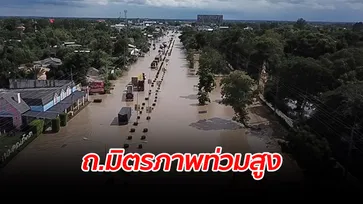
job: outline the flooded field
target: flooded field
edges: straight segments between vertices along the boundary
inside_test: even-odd
[[[167,56],[168,62],[160,90],[156,92],[156,87],[145,86],[145,91],[136,94],[134,102],[125,103],[122,99],[125,87],[130,81],[132,76],[136,76],[144,72],[148,78],[154,79],[156,71],[150,69],[150,63],[157,54],[157,50],[153,50],[143,58],[130,67],[130,71],[121,78],[114,82],[115,87],[111,95],[91,96],[91,100],[102,97],[103,103],[92,103],[85,108],[77,115],[57,134],[45,134],[36,139],[14,158],[2,172],[2,179],[9,179],[28,176],[24,183],[28,181],[32,174],[50,178],[60,172],[81,172],[80,167],[82,156],[90,152],[95,152],[102,156],[112,147],[123,147],[124,143],[130,143],[129,152],[149,152],[155,153],[166,152],[213,152],[216,146],[222,146],[224,152],[237,153],[275,151],[277,146],[267,144],[266,140],[260,138],[250,131],[246,135],[246,129],[231,120],[233,116],[233,111],[231,107],[227,107],[218,103],[220,99],[220,89],[219,85],[211,94],[211,103],[206,106],[198,106],[197,93],[195,86],[198,82],[198,78],[188,68],[181,42],[176,37],[171,56]],[[153,111],[148,115],[144,110],[141,115],[134,111],[129,124],[125,126],[118,126],[115,122],[119,110],[124,106],[134,107],[137,103],[151,106],[155,99],[156,103]],[[266,178],[273,178],[283,174],[286,179],[293,179],[286,176],[290,172],[298,171],[293,163],[286,159],[281,171],[283,173],[267,174]],[[149,89],[153,91],[147,102],[144,98],[148,96]],[[104,176],[100,175],[100,183],[105,182]],[[135,133],[129,133],[130,128],[136,128]],[[145,141],[139,140],[142,135],[147,136]],[[169,41],[169,37],[165,37],[160,42]],[[133,136],[132,141],[127,141],[127,136]],[[149,128],[147,133],[141,132],[145,128]],[[132,126],[135,121],[139,122],[138,126]],[[142,149],[136,148],[140,144],[144,145]],[[70,182],[65,179],[57,182]],[[152,117],[149,121],[145,118],[148,116]],[[136,120],[139,114],[141,120]],[[226,174],[230,178],[233,174]],[[121,181],[123,176],[119,176]]]

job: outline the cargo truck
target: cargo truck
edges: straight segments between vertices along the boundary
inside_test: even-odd
[[[162,57],[163,56],[159,55],[155,57],[155,61],[157,61],[158,62],[162,60]]]
[[[129,120],[131,116],[131,107],[122,107],[118,114],[118,124],[121,125],[127,125],[129,122]]]
[[[137,91],[144,91],[144,86],[145,76],[144,74],[140,74],[138,77],[137,87]]]
[[[158,64],[158,61],[154,60],[151,64],[151,69],[156,69]]]
[[[134,97],[133,90],[133,85],[131,84],[132,85],[128,85],[126,88],[126,92],[125,97],[126,101],[133,101]]]
[[[131,86],[132,88],[133,89],[129,89],[131,90],[126,92],[130,93],[138,91],[144,91],[144,82],[146,79],[145,74],[143,73],[138,76],[136,77],[131,77],[131,81],[128,86]]]
[[[138,84],[138,77],[132,77],[131,80],[131,84],[132,84],[134,89],[136,89]]]
[[[140,81],[138,81],[138,91],[142,92],[143,90],[144,92],[144,80]]]

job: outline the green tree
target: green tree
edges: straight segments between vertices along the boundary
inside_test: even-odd
[[[200,70],[207,70],[210,72],[215,74],[228,73],[229,71],[227,63],[223,55],[216,50],[212,48],[204,48],[202,52],[199,59],[199,66]]]
[[[193,50],[188,50],[186,56],[187,54],[186,58],[189,64],[188,65],[189,68],[194,68],[194,61],[195,51]]]
[[[316,175],[324,176],[328,173],[327,170],[332,169],[331,158],[332,154],[330,149],[329,144],[325,138],[318,137],[308,131],[304,130],[297,131],[291,131],[286,138],[287,142],[287,148],[283,149],[287,152],[293,155],[293,156],[297,161],[300,167],[301,167],[308,172],[313,175],[318,176]]]
[[[114,45],[113,50],[113,55],[116,56],[124,55],[126,51],[127,53],[128,51],[128,44],[131,43],[127,40],[123,38],[118,40],[117,40]]]
[[[363,30],[363,23],[361,22],[357,22],[359,23],[355,23],[352,28],[353,31],[358,32],[362,32]]]
[[[317,61],[311,58],[294,57],[285,62],[281,67],[279,71],[279,91],[278,95],[280,99],[288,98],[297,101],[295,109],[303,118],[304,108],[308,102],[310,102],[315,97],[319,96],[320,93],[333,89],[337,85],[336,81],[329,70],[323,66]]]
[[[220,54],[214,50],[212,49],[205,49],[200,56],[199,61],[199,66],[197,74],[198,74],[199,78],[199,82],[198,86],[199,90],[198,97],[200,105],[204,105],[207,103],[205,102],[210,102],[209,96],[208,94],[214,89],[215,85],[214,73],[220,69],[219,65],[225,61],[221,59]],[[212,58],[214,57],[218,57],[221,61],[219,61]],[[225,64],[224,67],[226,66]]]
[[[222,103],[226,105],[231,105],[234,110],[236,115],[235,119],[240,122],[245,123],[248,119],[248,115],[246,109],[248,105],[252,103],[253,91],[252,89],[254,84],[254,80],[250,77],[243,71],[235,71],[224,77],[221,81],[221,85]]]
[[[199,77],[198,90],[199,90],[198,95],[199,104],[201,105],[205,105],[207,103],[205,102],[210,102],[209,96],[208,94],[214,89],[215,85],[214,75],[207,69],[199,69],[198,72]]]
[[[96,51],[91,53],[91,56],[90,61],[91,59],[90,66],[91,66],[98,69],[105,67],[107,67],[111,65],[111,61],[109,56],[106,52],[99,50]]]
[[[304,18],[299,18],[294,25],[296,28],[300,29],[304,29],[305,28],[307,24],[306,20],[302,19]]]
[[[84,84],[86,83],[85,79],[87,72],[90,67],[91,57],[90,59],[89,53],[70,53],[66,55],[63,63],[62,68],[67,74],[70,80],[70,75],[72,72],[75,82],[80,82]]]

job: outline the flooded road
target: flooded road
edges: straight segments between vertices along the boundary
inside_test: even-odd
[[[224,152],[237,153],[274,151],[267,148],[265,142],[255,137],[245,135],[246,130],[238,124],[231,121],[233,114],[232,108],[216,103],[220,98],[220,88],[218,84],[216,88],[210,95],[212,103],[206,106],[198,106],[197,91],[195,87],[198,83],[198,77],[192,74],[188,68],[181,42],[175,36],[175,42],[171,55],[166,57],[170,61],[164,66],[167,70],[163,79],[160,90],[156,93],[156,87],[145,86],[145,91],[136,94],[134,102],[127,103],[121,100],[125,87],[130,81],[132,76],[136,76],[144,72],[147,78],[155,79],[156,71],[149,68],[152,61],[157,54],[157,50],[153,50],[143,58],[139,59],[124,76],[114,82],[115,87],[111,95],[91,96],[91,101],[95,98],[103,98],[103,103],[92,103],[86,107],[71,120],[58,134],[45,134],[37,138],[15,157],[6,167],[2,173],[2,179],[25,178],[22,182],[35,182],[28,179],[33,175],[40,175],[44,178],[52,179],[61,172],[80,172],[81,159],[86,153],[95,152],[102,156],[112,147],[120,148],[126,143],[130,144],[128,151],[141,153],[146,152],[158,153],[163,152],[190,152],[194,153],[201,152],[213,152],[216,146],[222,146]],[[129,125],[123,126],[116,125],[115,119],[121,107],[126,106],[134,107],[134,105],[144,103],[151,106],[156,98],[156,104],[153,111],[148,115],[144,110],[142,114],[133,113]],[[296,171],[287,159],[282,168],[281,173],[267,174],[265,178],[286,174],[290,171]],[[149,101],[145,101],[149,90],[153,90]],[[104,184],[105,180],[103,175],[99,175],[99,182]],[[67,178],[54,182],[67,184]],[[145,142],[138,139],[143,135],[147,136]],[[164,37],[161,42],[168,42],[170,37]],[[130,128],[136,128],[135,133],[129,133]],[[126,140],[129,135],[134,136],[131,141]],[[139,144],[143,145],[143,149],[136,149]],[[147,133],[141,132],[145,128],[149,128]],[[139,122],[138,126],[132,126],[135,121]],[[146,120],[147,116],[151,116],[151,120]],[[225,177],[233,176],[229,173]],[[141,117],[137,121],[137,115]]]

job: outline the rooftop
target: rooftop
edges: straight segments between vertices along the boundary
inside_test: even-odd
[[[43,112],[32,111],[30,110],[24,113],[23,116],[25,116],[39,118],[54,119],[58,117],[58,115],[64,112],[64,110],[68,108],[79,99],[83,97],[85,94],[85,93],[80,91],[76,91],[69,96],[65,98],[65,99],[54,106],[47,111]]]
[[[56,88],[47,88],[27,89],[22,89],[14,90],[12,91],[20,93],[21,98],[30,106],[37,106],[44,105],[51,101],[54,97],[54,94],[60,92],[62,88],[58,87]]]
[[[1,92],[0,94],[0,98],[2,98],[4,99],[15,108],[18,112],[23,113],[29,110],[30,110],[30,108],[24,101],[21,97],[18,97],[17,93],[9,92]]]
[[[65,85],[69,85],[71,82],[71,80],[38,80],[20,79],[9,79],[9,88],[12,89],[21,89],[36,88],[57,87],[61,87]]]
[[[69,88],[72,84],[72,82],[69,82],[69,83],[62,86],[56,87],[43,87],[39,88],[13,89],[9,90],[14,93],[20,93],[21,98],[25,101],[26,104],[30,106],[39,106],[44,105],[48,103],[53,100],[54,96],[56,93],[60,96],[62,88],[65,92],[68,86]]]
[[[56,58],[49,57],[51,58],[47,58],[39,61],[35,61],[34,64],[39,64],[49,66],[58,66],[62,65],[62,61],[60,59]]]

